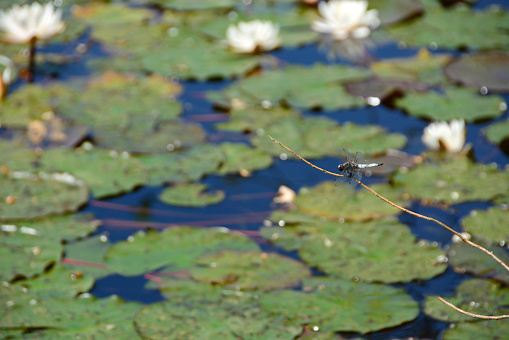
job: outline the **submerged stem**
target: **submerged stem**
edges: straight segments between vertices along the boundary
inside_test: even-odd
[[[30,41],[29,59],[28,78],[29,83],[33,83],[34,81],[35,61],[36,48],[36,44],[37,38],[33,37]]]

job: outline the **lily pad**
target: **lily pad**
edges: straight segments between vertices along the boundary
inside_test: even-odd
[[[509,45],[509,36],[499,32],[509,29],[509,14],[501,9],[490,9],[483,11],[475,11],[471,10],[465,6],[457,6],[451,9],[446,10],[439,8],[429,9],[423,17],[410,23],[403,23],[384,29],[389,35],[398,40],[413,45],[420,45],[427,46],[434,43],[439,48],[465,48],[474,49],[507,48]],[[469,33],[465,35],[465,22],[470,26]]]
[[[347,331],[365,333],[395,326],[414,319],[419,313],[418,303],[402,290],[387,286],[326,278],[312,278],[304,282],[306,292],[285,290],[270,292],[261,296],[260,303],[263,308],[281,317],[287,318],[289,324],[308,324],[316,326],[325,331]]]
[[[16,302],[17,296],[13,300],[14,304],[13,307],[3,309],[0,313],[0,327],[5,328],[58,328],[60,332],[72,332],[73,335],[82,333],[92,337],[102,335],[108,335],[108,333],[116,333],[116,325],[131,319],[133,315],[141,306],[136,303],[126,303],[116,295],[102,300],[91,297],[72,299],[55,299],[41,300],[34,298],[33,303],[29,304],[18,305]],[[131,331],[125,334],[130,338],[136,338],[137,336],[131,323]],[[58,331],[52,330],[50,334]]]
[[[506,139],[509,139],[509,121],[503,121],[495,123],[487,127],[486,131],[486,136],[488,140],[492,143],[497,144],[499,144]]]
[[[52,214],[59,214],[76,210],[87,202],[89,196],[87,188],[82,181],[67,173],[53,173],[53,174],[41,172],[37,175],[29,172],[17,171],[11,171],[6,174],[0,175],[0,221],[19,220],[23,220],[32,219]]]
[[[108,269],[104,261],[104,256],[106,252],[111,245],[106,236],[100,235],[64,245],[65,247],[65,258],[61,261],[65,267],[83,275],[89,275],[97,279],[104,277],[113,273],[112,271]]]
[[[232,8],[239,2],[235,0],[143,0],[145,2],[161,6],[164,8],[182,11],[195,10],[201,10],[223,8]]]
[[[357,107],[365,105],[363,100],[350,95],[345,90],[341,84],[370,77],[370,70],[340,65],[332,65],[316,64],[311,67],[296,65],[289,65],[283,69],[268,71],[244,79],[228,87],[221,93],[209,93],[209,99],[222,101],[241,100],[247,103],[264,106],[277,104],[283,102],[298,108],[333,110]]]
[[[141,156],[136,158],[145,166],[149,178],[147,184],[152,185],[160,185],[165,183],[174,182],[191,181],[200,179],[203,175],[215,172],[219,167],[224,158],[221,148],[215,145],[209,144],[195,145],[191,149],[174,151],[170,153],[162,154]]]
[[[444,70],[445,74],[452,80],[459,83],[479,89],[484,86],[490,91],[499,92],[509,92],[509,54],[502,52],[485,52],[466,55],[447,65]]]
[[[42,272],[51,265],[55,263],[60,259],[62,252],[62,246],[58,240],[54,240],[27,233],[23,230],[10,231],[12,232],[0,231],[0,255],[3,260],[0,263],[0,281],[10,281],[16,278],[23,277],[31,277]],[[2,230],[6,230],[5,225],[2,225]]]
[[[269,167],[273,163],[272,157],[262,150],[252,148],[244,144],[227,142],[221,144],[220,148],[224,158],[223,159],[218,170],[219,174],[232,174],[241,172],[243,170],[251,171],[264,169]]]
[[[380,20],[382,25],[389,25],[397,23],[417,16],[423,14],[424,10],[423,6],[419,0],[369,0],[369,9],[378,9]]]
[[[450,87],[446,87],[443,94],[437,92],[419,93],[411,93],[396,101],[396,105],[406,111],[411,115],[424,118],[441,120],[462,119],[468,122],[492,118],[502,115],[507,108],[507,105],[501,97],[493,95],[487,96],[481,96],[478,91],[461,88]]]
[[[330,220],[363,221],[375,219],[380,219],[389,216],[398,214],[400,210],[391,206],[365,190],[357,191],[347,184],[335,182],[324,182],[312,188],[302,188],[296,198],[294,203],[299,211],[313,216],[324,217]],[[373,185],[371,188],[397,204],[405,206],[410,202],[398,198],[387,185]]]
[[[448,250],[448,254],[449,262],[455,271],[462,273],[467,272],[473,274],[491,278],[509,284],[509,273],[499,264],[492,258],[483,252],[462,242],[457,243],[453,243]],[[479,244],[483,246],[490,251],[505,263],[509,263],[509,254],[504,248],[492,245],[491,245],[481,240],[474,240]]]
[[[451,61],[451,56],[447,54],[439,54],[433,55],[426,49],[420,49],[416,56],[408,58],[396,58],[388,59],[371,64],[371,69],[375,75],[381,78],[400,79],[408,81],[418,81],[430,85],[434,85],[446,83],[446,79],[442,70],[445,65]]]
[[[393,181],[397,188],[411,195],[416,198],[432,200],[445,202],[450,204],[473,201],[491,200],[506,193],[509,189],[509,171],[500,172],[497,168],[489,165],[479,164],[475,164],[467,159],[457,159],[440,165],[434,164],[422,164],[407,172],[400,171],[393,177]]]
[[[144,232],[139,232],[129,238],[129,240],[117,243],[107,250],[105,257],[106,263],[110,269],[126,276],[134,276],[169,265],[172,270],[187,269],[197,257],[225,250],[258,250],[258,245],[246,237],[231,233],[226,233],[222,231],[209,229],[195,229],[187,227],[179,227],[158,232],[151,230]]]
[[[445,330],[442,337],[443,340],[474,340],[481,339],[492,340],[503,339],[509,332],[509,323],[505,322],[498,322],[490,320],[485,321],[469,322],[460,322]]]
[[[509,211],[496,207],[494,207],[484,211],[473,210],[467,217],[463,219],[462,224],[464,230],[478,238],[504,244],[509,242],[509,231],[507,227],[509,224]]]
[[[96,198],[101,198],[127,192],[145,183],[147,177],[144,166],[136,159],[130,156],[127,152],[121,153],[112,150],[110,151],[91,146],[89,150],[87,146],[73,150],[55,149],[44,152],[41,162],[42,167],[54,171],[64,171],[72,173],[85,181],[88,185]]]
[[[234,109],[229,113],[230,119],[228,121],[215,124],[215,128],[219,130],[245,132],[255,132],[269,127],[284,119],[291,118],[297,118],[301,117],[300,113],[294,110],[280,107],[275,107],[266,109],[260,108],[255,108],[245,107],[247,108]],[[242,102],[241,106],[246,106],[248,105]]]
[[[336,275],[346,278],[359,278],[366,281],[387,282],[408,282],[415,279],[429,279],[443,273],[447,266],[438,260],[446,254],[436,246],[432,246],[424,241],[416,242],[415,237],[406,226],[390,221],[375,221],[367,223],[325,223],[314,233],[304,236],[299,253],[302,259],[308,264],[317,267],[330,275]]]
[[[167,204],[178,206],[195,207],[200,207],[218,203],[224,200],[225,195],[224,191],[218,190],[212,193],[206,193],[207,185],[198,183],[184,183],[168,188],[161,192],[160,196],[160,200]]]
[[[230,298],[226,301],[209,300],[205,299],[195,300],[188,300],[183,303],[171,303],[167,302],[154,304],[144,308],[137,313],[134,323],[136,328],[145,339],[163,339],[167,340],[178,339],[187,339],[191,340],[220,338],[226,340],[235,340],[241,338],[246,340],[265,339],[292,339],[302,332],[300,325],[289,325],[285,322],[262,310],[252,298],[246,297],[234,300]]]
[[[480,279],[472,279],[463,282],[458,286],[456,295],[444,299],[465,311],[476,314],[489,315],[496,315],[507,314],[509,310],[508,306],[509,302],[509,288],[501,288],[499,284],[488,280]],[[478,320],[478,319],[459,313],[438,300],[436,296],[428,296],[424,303],[424,312],[428,315],[439,320],[448,322],[467,321]]]
[[[20,143],[15,142],[6,140],[0,140],[0,154],[2,155],[2,159],[0,161],[0,167],[6,167],[12,170],[30,170],[40,154],[34,150],[24,147],[24,145]]]
[[[239,252],[225,251],[220,253],[202,256],[193,262],[199,267],[191,268],[190,273],[192,278],[197,281],[223,286],[227,288],[238,290],[269,289],[297,286],[302,279],[311,276],[310,270],[302,263],[290,258],[275,253],[247,252]]]

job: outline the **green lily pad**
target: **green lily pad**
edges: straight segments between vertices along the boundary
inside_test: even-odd
[[[117,151],[109,151],[95,147],[88,149],[88,146],[73,150],[55,149],[44,152],[41,162],[43,168],[58,171],[64,171],[69,172],[84,180],[88,185],[96,198],[101,198],[120,194],[132,190],[136,187],[144,184],[147,179],[144,166],[136,159],[130,156],[127,152],[119,154]]]
[[[484,85],[489,91],[502,92],[509,92],[509,54],[502,52],[486,52],[482,53],[468,54],[447,65],[444,70],[445,74],[452,80],[459,83],[479,89]]]
[[[290,258],[274,253],[263,253],[251,251],[247,252],[241,252],[225,251],[216,254],[206,255],[195,260],[194,263],[199,266],[191,268],[190,273],[192,278],[197,281],[218,285],[237,290],[270,289],[297,286],[302,279],[311,276],[310,270],[302,263]]]
[[[262,150],[252,148],[244,144],[227,142],[219,145],[224,158],[218,170],[219,174],[232,174],[241,172],[243,170],[251,171],[265,169],[272,165],[272,157]]]
[[[147,184],[152,185],[160,185],[166,183],[199,180],[203,175],[215,172],[219,167],[224,158],[221,148],[215,145],[210,144],[194,145],[191,149],[177,151],[164,154],[140,156],[136,158],[145,166],[149,178]]]
[[[73,176],[65,173],[55,173],[51,174],[42,172],[36,175],[29,172],[15,171],[11,171],[6,174],[0,175],[0,221],[19,220],[33,219],[39,217],[52,214],[59,214],[76,210],[87,202],[89,196],[87,188],[82,181],[77,179]]]
[[[32,168],[32,164],[36,161],[39,153],[34,150],[24,147],[24,145],[20,143],[15,142],[6,140],[0,140],[0,154],[2,154],[2,158],[0,161],[0,166],[5,167],[12,170],[28,170]]]
[[[176,10],[180,11],[193,10],[201,10],[221,8],[231,8],[235,6],[238,2],[237,0],[145,0],[145,2],[158,5],[164,8]]]
[[[88,276],[89,275],[97,279],[107,276],[113,273],[112,271],[108,269],[104,261],[104,256],[106,252],[111,245],[106,236],[101,235],[70,243],[65,245],[65,257],[62,261],[63,265],[77,273],[81,273]]]
[[[0,281],[10,281],[19,277],[31,277],[42,272],[51,265],[55,263],[60,259],[62,252],[62,246],[58,240],[54,240],[27,233],[23,230],[10,231],[12,232],[0,231],[0,255],[3,260],[0,263]],[[2,225],[2,230],[6,230],[6,225]]]
[[[438,8],[434,9],[429,9],[421,19],[417,19],[409,23],[403,23],[390,27],[384,29],[391,36],[396,39],[412,45],[420,45],[427,46],[433,43],[439,48],[467,48],[472,49],[507,48],[509,45],[509,36],[499,33],[505,30],[509,29],[509,14],[501,9],[490,9],[483,11],[475,11],[471,10],[465,6],[457,6],[448,10]],[[470,28],[468,34],[465,34],[465,23],[468,23]]]
[[[499,264],[492,258],[483,252],[475,248],[470,246],[463,242],[453,243],[448,250],[448,254],[449,262],[455,271],[462,273],[467,272],[476,275],[480,275],[494,279],[509,284],[509,273]],[[495,254],[503,263],[509,263],[509,253],[503,248],[492,245],[481,240],[476,240],[474,241]]]
[[[235,109],[229,113],[230,119],[228,121],[215,124],[215,128],[219,130],[245,132],[255,132],[269,127],[277,123],[282,120],[292,118],[297,118],[301,117],[300,113],[294,110],[280,107],[275,107],[267,109],[245,107],[247,108]]]
[[[194,299],[188,300],[183,303],[171,303],[167,302],[154,304],[141,309],[137,314],[134,322],[136,328],[145,339],[163,339],[167,340],[178,339],[187,339],[191,340],[220,338],[226,340],[236,340],[240,338],[247,340],[264,339],[294,339],[302,330],[299,325],[289,325],[285,322],[262,310],[252,298],[244,297],[245,298],[219,300],[201,299],[197,301]]]
[[[509,288],[501,288],[499,284],[488,280],[478,279],[473,279],[462,282],[458,287],[455,296],[444,298],[449,302],[465,311],[476,314],[489,315],[496,315],[507,314],[509,310],[508,306],[509,302]],[[434,318],[442,321],[451,322],[470,320],[478,320],[478,319],[459,313],[438,300],[436,296],[428,296],[424,303],[424,312],[428,315]]]
[[[399,172],[393,177],[393,181],[397,188],[411,195],[416,198],[433,200],[449,203],[457,203],[481,200],[491,200],[506,193],[509,189],[509,171],[500,172],[497,168],[489,165],[479,164],[475,164],[467,159],[456,159],[456,160],[438,165],[434,164],[422,164],[407,172]]]
[[[30,304],[16,304],[17,297],[13,297],[14,306],[8,308],[4,308],[0,313],[0,327],[5,328],[57,328],[63,332],[72,332],[79,335],[81,331],[84,334],[90,333],[100,335],[107,335],[109,330],[115,332],[114,330],[117,323],[121,323],[132,318],[133,314],[141,307],[136,303],[127,303],[115,295],[101,300],[89,296],[87,297],[72,299],[54,299],[42,300],[34,298]],[[128,337],[132,339],[137,337],[133,327]]]
[[[509,211],[495,207],[489,209],[484,211],[473,210],[467,217],[463,219],[462,224],[463,229],[467,232],[474,235],[476,238],[480,238],[498,243],[509,243],[509,231],[506,226],[509,225]]]
[[[489,96],[481,96],[478,91],[461,88],[450,87],[446,87],[443,94],[437,92],[419,93],[411,93],[396,101],[396,105],[406,111],[411,115],[424,118],[441,120],[462,119],[468,122],[500,116],[507,109],[507,105],[501,97],[493,95]]]
[[[218,190],[212,193],[206,193],[207,185],[198,183],[184,183],[168,188],[161,192],[160,197],[159,195],[160,200],[167,204],[178,206],[195,207],[200,207],[218,203],[224,200],[225,195],[224,191]]]
[[[60,298],[71,298],[77,295],[75,294],[86,292],[91,289],[95,281],[93,277],[85,274],[79,273],[75,271],[67,269],[60,265],[58,265],[50,269],[50,271],[29,280],[17,281],[13,284],[14,286],[25,287],[33,298],[37,298],[42,300]]]
[[[371,69],[376,76],[382,78],[401,79],[409,81],[418,81],[430,85],[434,85],[446,83],[446,79],[442,69],[447,63],[451,61],[451,56],[447,54],[441,54],[433,55],[426,49],[421,49],[416,56],[408,58],[394,58],[376,62],[370,65]]]
[[[226,233],[222,231],[209,229],[197,229],[186,227],[179,227],[165,230],[161,232],[150,230],[146,232],[139,232],[130,237],[129,240],[117,243],[108,249],[105,255],[106,263],[110,269],[126,276],[135,276],[165,266],[171,266],[172,270],[188,268],[197,257],[225,250],[258,250],[258,245],[246,237],[231,233]]]
[[[488,126],[485,132],[487,138],[490,142],[495,144],[499,144],[506,139],[509,139],[509,121],[505,120],[507,121],[503,121],[492,124]]]
[[[422,14],[424,12],[424,8],[419,0],[371,0],[369,2],[369,9],[377,9],[379,12],[379,17],[382,25],[391,25]]]
[[[264,106],[277,104],[283,102],[295,107],[307,109],[316,109],[333,110],[357,107],[365,105],[363,100],[348,94],[341,84],[370,77],[370,70],[340,65],[330,65],[316,64],[311,67],[296,65],[289,65],[283,69],[268,71],[244,79],[227,87],[222,93],[209,93],[209,99],[222,101],[241,100],[247,103]]]
[[[389,216],[398,214],[400,210],[391,206],[365,190],[357,191],[345,183],[340,183],[336,182],[324,182],[312,188],[302,188],[296,198],[294,203],[299,211],[313,216],[324,217],[330,220],[362,221],[375,219],[379,219]],[[385,197],[399,205],[405,206],[409,204],[409,201],[404,201],[394,194],[388,185],[373,185],[371,188]]]
[[[415,279],[429,279],[442,273],[446,270],[447,266],[439,261],[441,257],[445,257],[445,253],[436,246],[432,246],[424,241],[416,242],[415,237],[406,226],[391,221],[376,221],[365,223],[346,223],[342,224],[329,222],[325,223],[317,232],[303,237],[303,241],[299,253],[302,259],[308,264],[317,267],[330,275],[338,275],[345,278],[353,278],[357,277],[363,280],[381,282],[408,282]]]
[[[442,337],[443,340],[474,340],[481,339],[492,340],[503,339],[509,332],[509,323],[504,321],[500,322],[489,320],[484,321],[470,322],[460,322],[445,330]]]
[[[260,303],[263,308],[281,317],[287,318],[289,324],[302,324],[309,323],[310,327],[317,326],[324,331],[348,331],[365,333],[395,326],[414,319],[419,313],[418,303],[402,290],[387,286],[326,278],[313,278],[305,281],[306,292],[302,292],[286,290],[269,292],[260,297]]]

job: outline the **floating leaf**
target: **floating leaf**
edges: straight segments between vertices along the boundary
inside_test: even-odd
[[[489,165],[479,164],[475,164],[466,159],[458,159],[453,161],[440,164],[422,164],[407,172],[398,172],[393,178],[394,184],[402,190],[416,198],[434,200],[449,203],[458,203],[471,201],[490,200],[498,196],[506,193],[509,189],[509,171],[501,172],[495,167]]]
[[[12,171],[0,176],[0,221],[33,219],[39,217],[52,214],[59,214],[76,210],[87,202],[88,198],[88,191],[83,182],[68,174],[56,173],[52,174],[41,172],[37,175],[28,172],[16,171]]]
[[[74,271],[83,273],[83,275],[89,275],[97,279],[104,277],[113,273],[111,270],[109,270],[104,262],[104,256],[107,250],[111,246],[105,235],[97,236],[65,245],[65,259],[62,261],[66,267]]]
[[[498,322],[490,320],[484,320],[486,321],[466,322],[461,322],[454,325],[454,327],[450,327],[443,332],[442,340],[473,340],[482,339],[491,340],[503,339],[509,332],[509,323],[505,322]]]
[[[137,313],[134,323],[136,328],[144,338],[157,340],[162,339],[168,340],[177,339],[187,339],[191,340],[220,338],[226,340],[235,340],[241,338],[246,340],[265,339],[292,339],[302,332],[300,325],[293,326],[265,312],[251,299],[245,298],[229,299],[225,301],[220,301],[203,298],[198,300],[194,299],[187,300],[183,303],[172,303],[168,302],[153,304],[144,308]]]
[[[228,87],[220,94],[209,93],[209,98],[216,100],[225,100],[240,99],[247,103],[260,105],[264,102],[269,105],[285,102],[292,106],[299,108],[333,110],[363,106],[364,101],[348,94],[343,87],[342,84],[352,81],[368,78],[370,74],[368,70],[340,65],[330,65],[316,64],[311,67],[296,65],[289,65],[283,69],[268,71],[244,79]]]
[[[375,219],[380,219],[388,216],[397,214],[400,210],[389,205],[367,191],[357,191],[346,184],[335,182],[324,182],[312,188],[302,188],[294,201],[298,210],[304,213],[333,220],[361,221]],[[387,185],[373,185],[371,188],[397,204],[404,206],[409,203],[401,200],[391,191]]]
[[[446,87],[443,94],[437,92],[419,93],[411,93],[396,101],[396,105],[406,111],[411,115],[431,119],[444,120],[457,119],[461,118],[468,122],[484,119],[494,118],[501,115],[507,109],[507,105],[501,97],[495,95],[483,97],[476,91],[462,88]]]
[[[367,223],[325,223],[315,232],[304,236],[299,253],[302,259],[311,266],[315,266],[329,274],[349,278],[357,277],[363,280],[381,282],[408,282],[415,279],[429,279],[446,271],[446,265],[440,263],[439,257],[445,257],[444,252],[435,246],[431,246],[423,241],[416,243],[415,237],[406,226],[390,221],[374,221]]]
[[[420,15],[424,12],[424,8],[419,0],[369,0],[369,8],[378,10],[380,19],[382,25],[390,25]]]
[[[218,203],[225,199],[224,191],[218,190],[212,193],[206,193],[207,185],[198,183],[184,183],[168,188],[161,192],[160,196],[160,200],[167,204],[178,206],[195,207],[200,207]]]
[[[237,290],[271,289],[295,286],[299,284],[301,279],[311,276],[311,272],[306,266],[299,262],[290,258],[275,253],[245,252],[239,252],[225,251],[216,254],[206,255],[201,257],[193,262],[199,267],[191,268],[190,273],[192,278],[197,281],[218,285]]]
[[[300,113],[294,110],[280,107],[273,107],[268,109],[258,108],[248,108],[234,109],[229,113],[230,119],[228,121],[215,124],[215,128],[219,130],[246,132],[255,132],[261,129],[267,128],[275,124],[284,119],[301,117]]]
[[[418,303],[402,290],[387,286],[373,284],[359,283],[343,280],[324,278],[312,278],[304,282],[307,293],[287,290],[269,292],[260,297],[260,303],[263,308],[281,317],[287,318],[289,324],[310,324],[310,326],[316,326],[325,331],[348,331],[364,333],[398,325],[416,318],[419,313]]]
[[[479,89],[484,86],[490,91],[501,92],[509,92],[509,54],[502,52],[486,52],[482,53],[468,54],[463,56],[457,60],[447,65],[444,70],[445,74],[451,79],[456,82]]]
[[[462,48],[477,49],[502,47],[503,48],[509,46],[509,36],[500,33],[509,29],[509,15],[503,9],[489,9],[485,11],[475,11],[471,10],[465,6],[458,6],[448,10],[437,8],[428,10],[422,19],[417,19],[408,24],[404,23],[394,26],[385,28],[385,31],[394,38],[407,44],[428,46],[433,43],[440,48]],[[469,30],[468,34],[465,34],[465,23],[468,23]]]
[[[180,11],[191,10],[201,10],[221,8],[232,8],[237,4],[237,0],[149,0],[151,1],[145,0],[147,2],[161,6],[164,8],[176,10]]]
[[[507,306],[509,303],[509,288],[501,288],[499,284],[488,280],[478,279],[473,279],[462,282],[458,287],[455,296],[444,298],[449,302],[465,311],[476,314],[489,315],[494,315],[507,314],[509,310]],[[451,322],[470,320],[478,320],[478,319],[459,313],[438,300],[436,296],[428,296],[424,303],[424,312],[428,315],[434,318],[442,321]]]
[[[46,238],[31,234],[27,234],[22,229],[10,232],[0,231],[0,256],[2,260],[0,263],[0,281],[9,281],[19,277],[30,277],[42,273],[45,269],[59,260],[62,252],[62,247],[59,241]],[[6,229],[6,225],[2,225],[2,230]]]
[[[243,170],[251,171],[263,169],[269,167],[273,163],[272,157],[263,151],[258,149],[254,149],[244,144],[236,143],[230,143],[226,142],[221,144],[220,147],[224,158],[218,170],[219,174],[229,174],[238,173]]]
[[[235,234],[209,229],[195,229],[187,227],[179,227],[165,230],[161,232],[150,230],[146,232],[138,232],[127,241],[117,243],[108,250],[105,256],[106,262],[109,268],[125,276],[135,276],[165,266],[171,266],[168,270],[177,270],[189,267],[193,261],[200,256],[226,250],[258,250],[258,246],[248,238]]]
[[[363,80],[356,82],[352,82],[345,85],[346,91],[352,95],[359,96],[370,99],[369,97],[377,98],[383,101],[389,100],[393,97],[397,97],[409,91],[427,91],[428,87],[425,84],[418,82],[394,78],[385,78],[379,79],[376,78],[372,79]]]
[[[506,139],[509,139],[509,121],[507,120],[505,121],[501,121],[490,125],[486,130],[486,136],[489,141],[495,144],[499,144]]]
[[[441,69],[451,60],[451,56],[447,54],[432,54],[426,49],[420,49],[415,57],[405,58],[397,58],[387,59],[371,64],[371,69],[376,76],[381,78],[400,79],[408,81],[421,82],[430,85],[434,85],[446,83],[446,79]]]
[[[474,235],[477,238],[481,238],[492,241],[496,243],[509,243],[509,231],[507,227],[509,224],[509,211],[497,207],[493,207],[484,211],[473,210],[468,216],[462,220],[463,229],[467,232]]]
[[[132,157],[127,153],[119,153],[115,151],[109,151],[98,148],[92,148],[90,151],[84,148],[80,148],[72,151],[61,149],[57,149],[46,151],[43,155],[41,162],[43,168],[55,171],[64,171],[69,172],[86,181],[95,197],[98,198],[115,195],[129,191],[143,184],[147,179],[144,166],[138,160]]]
[[[160,185],[164,183],[174,182],[191,181],[200,179],[203,175],[215,172],[224,158],[221,148],[215,145],[208,144],[194,146],[188,150],[182,150],[164,154],[141,156],[136,158],[146,167],[149,178],[147,185]]]
[[[467,272],[476,275],[480,275],[498,280],[509,284],[509,273],[499,264],[492,258],[483,252],[462,242],[458,243],[453,243],[448,250],[448,254],[449,262],[455,271],[462,273]],[[490,251],[505,263],[509,263],[509,255],[507,251],[500,247],[488,244],[480,240],[476,240],[476,243],[481,245]]]
[[[38,152],[25,147],[21,143],[17,143],[12,141],[0,140],[0,154],[2,155],[2,159],[0,161],[0,166],[8,168],[12,170],[28,170],[32,168],[33,164],[38,157]]]

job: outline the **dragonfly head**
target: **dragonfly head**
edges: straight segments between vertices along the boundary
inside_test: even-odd
[[[345,167],[344,164],[340,164],[339,166],[338,164],[338,170],[340,171],[344,171]]]

